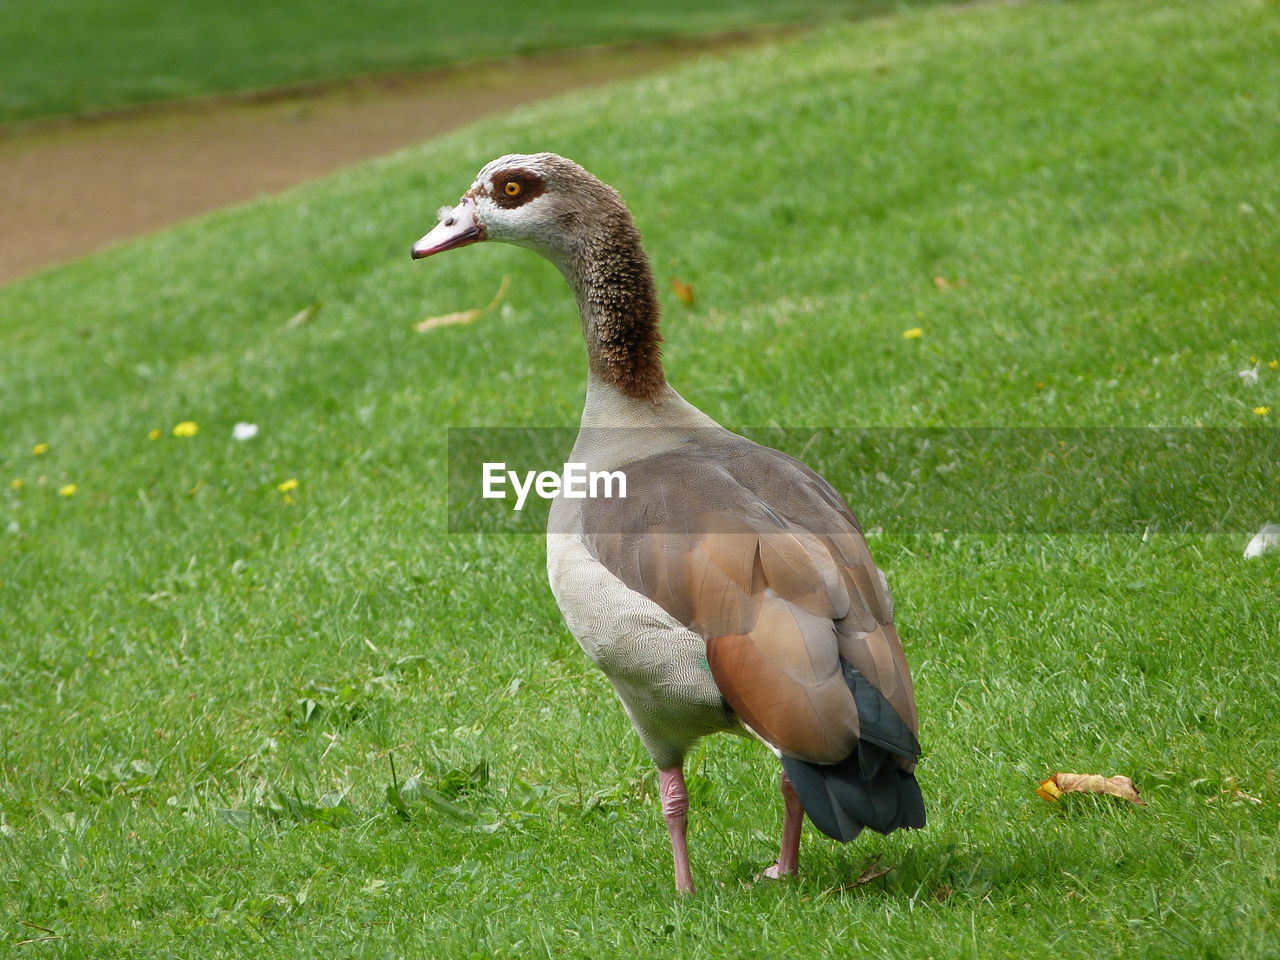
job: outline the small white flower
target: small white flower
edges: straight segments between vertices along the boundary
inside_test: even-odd
[[[1270,551],[1280,549],[1280,525],[1274,524],[1268,524],[1263,526],[1247,545],[1244,552],[1244,557],[1248,559],[1256,558]]]
[[[254,438],[258,433],[259,428],[256,424],[244,422],[237,422],[233,428],[233,438],[239,441],[242,441]]]
[[[1246,385],[1257,384],[1259,377],[1256,366],[1244,370],[1238,371],[1238,375]]]

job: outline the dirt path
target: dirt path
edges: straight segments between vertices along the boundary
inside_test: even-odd
[[[654,71],[708,51],[729,52],[779,35],[776,29],[656,45],[604,48],[390,77],[369,78],[258,98],[260,103],[228,98],[167,106],[90,122],[70,122],[0,138],[0,283],[222,206],[274,192],[345,166],[440,134],[493,112],[510,109],[564,91]]]

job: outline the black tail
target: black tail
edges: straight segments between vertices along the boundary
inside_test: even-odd
[[[820,765],[785,756],[781,757],[782,764],[811,822],[826,835],[842,842],[852,841],[865,826],[883,834],[902,828],[923,828],[926,820],[922,795],[913,773],[903,771],[886,751],[863,741],[857,751],[839,764]]]
[[[915,737],[880,693],[860,672],[842,658],[841,665],[858,709],[861,738],[857,749],[842,762],[826,766],[783,755],[781,763],[811,821],[823,833],[842,842],[850,842],[867,826],[883,835],[900,828],[924,828],[926,818],[922,795],[913,773],[903,770],[896,757],[913,762],[921,751]]]

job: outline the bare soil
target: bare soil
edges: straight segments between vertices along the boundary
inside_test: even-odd
[[[340,168],[441,134],[490,113],[512,109],[561,92],[655,71],[707,51],[731,51],[779,34],[773,29],[683,41],[586,50],[409,74],[359,78],[336,83],[167,104],[104,117],[63,120],[0,133],[0,283],[85,255],[109,244],[147,233],[215,208],[274,192]]]

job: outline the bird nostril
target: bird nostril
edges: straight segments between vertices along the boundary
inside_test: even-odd
[[[448,227],[452,226],[456,223],[456,218],[452,217],[446,220],[444,225]]]

